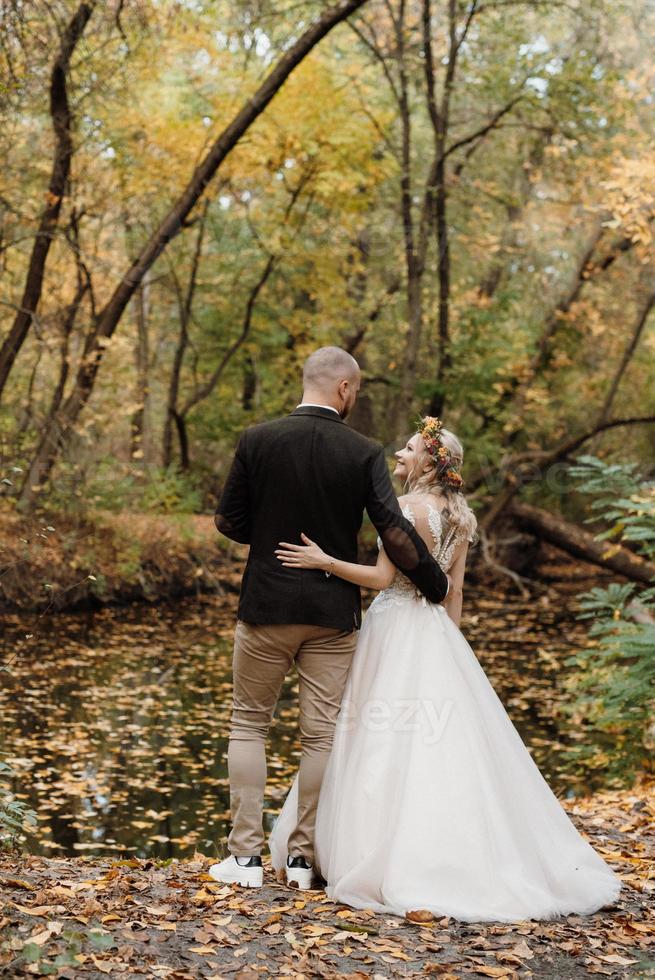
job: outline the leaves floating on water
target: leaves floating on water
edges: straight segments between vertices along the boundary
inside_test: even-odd
[[[228,829],[229,803],[226,756],[231,694],[231,658],[235,600],[204,599],[152,606],[136,606],[42,619],[32,637],[19,619],[5,634],[5,644],[15,657],[10,670],[0,673],[0,737],[17,777],[11,789],[39,813],[39,822],[31,847],[46,854],[130,854],[168,857],[191,855],[195,850],[221,857]],[[575,642],[582,643],[587,633],[566,603],[543,596],[527,600],[482,589],[467,589],[464,632],[548,781],[562,793],[577,777],[560,770],[559,751],[569,736],[558,716],[563,665]],[[296,770],[299,755],[296,680],[293,675],[286,683],[270,737],[268,795],[265,814],[270,826]]]

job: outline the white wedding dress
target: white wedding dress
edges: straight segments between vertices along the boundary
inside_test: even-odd
[[[622,881],[582,837],[543,778],[462,633],[442,607],[424,602],[408,579],[398,572],[391,586],[377,595],[364,619],[345,692],[318,806],[315,843],[316,865],[327,882],[327,896],[345,905],[401,915],[421,908],[464,921],[514,921],[590,913],[618,899]],[[404,510],[446,571],[459,540],[427,497]],[[274,869],[284,868],[288,837],[296,822],[297,784],[295,780],[269,840]]]

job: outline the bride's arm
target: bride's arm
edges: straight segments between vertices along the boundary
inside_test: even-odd
[[[453,621],[459,628],[461,619],[463,596],[463,585],[467,552],[468,548],[468,542],[465,538],[460,544],[455,551],[454,559],[448,571],[451,582],[449,592],[442,604]]]
[[[304,545],[297,545],[281,542],[275,554],[285,567],[304,569],[318,569],[328,572],[357,585],[376,590],[387,588],[393,580],[396,569],[382,547],[379,552],[376,566],[356,564],[333,558],[325,553],[319,546],[308,538],[305,534],[301,534]]]

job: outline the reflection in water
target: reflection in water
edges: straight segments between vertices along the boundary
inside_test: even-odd
[[[233,601],[207,598],[54,616],[34,625],[18,620],[5,631],[3,661],[16,654],[10,670],[0,673],[0,752],[18,774],[12,789],[39,812],[39,830],[29,849],[40,853],[188,856],[196,849],[208,855],[223,855],[229,814],[229,794],[226,768],[227,730],[230,708]],[[557,728],[556,709],[563,662],[584,633],[568,613],[533,601],[496,598],[470,592],[467,605],[476,614],[464,619],[463,630],[551,786],[560,794],[575,783],[557,768],[565,734]],[[295,675],[285,685],[271,734],[266,817],[269,827],[295,771],[299,750],[296,727]]]

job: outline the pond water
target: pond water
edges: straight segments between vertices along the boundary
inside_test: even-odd
[[[224,855],[229,803],[226,755],[231,686],[230,679],[234,599],[207,597],[153,605],[140,605],[42,617],[17,617],[5,624],[0,685],[0,758],[11,763],[16,774],[10,788],[37,811],[40,825],[28,845],[34,853],[133,856],[189,856],[196,850],[209,855]],[[563,661],[585,642],[585,628],[575,621],[571,605],[546,595],[524,598],[468,589],[462,629],[538,765],[558,796],[589,788],[563,766],[562,750],[578,736],[557,713],[562,697]],[[266,818],[269,828],[296,769],[299,752],[296,725],[296,681],[293,675],[287,680],[271,733]]]

